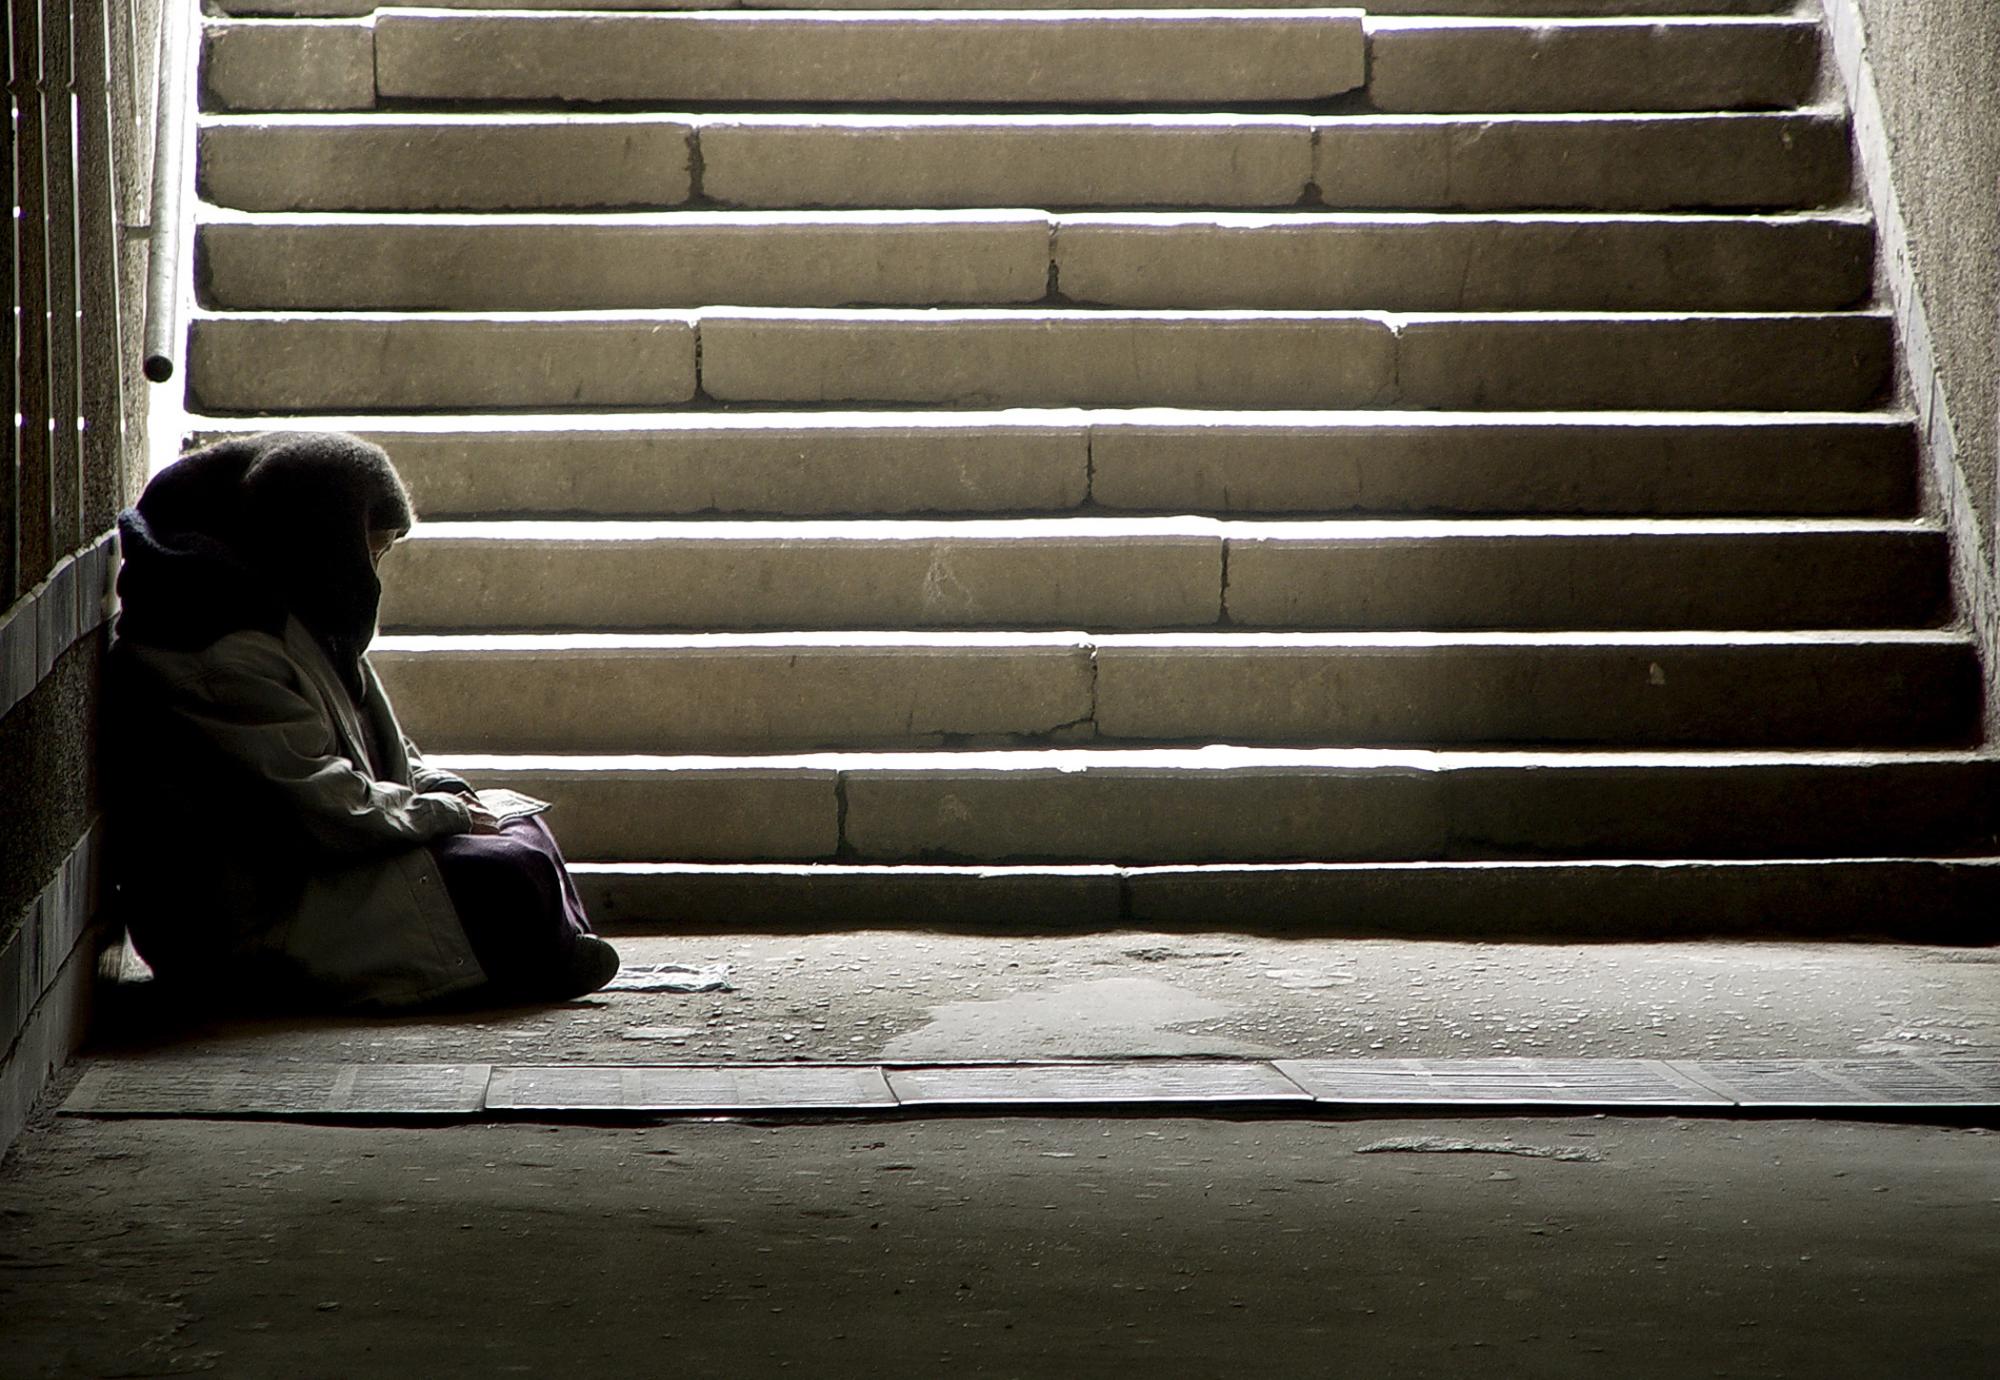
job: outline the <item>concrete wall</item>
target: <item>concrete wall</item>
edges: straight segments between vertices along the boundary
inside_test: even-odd
[[[1962,606],[1982,634],[1988,666],[1988,731],[2000,725],[2000,584],[1994,563],[2000,555],[1995,486],[2000,479],[2000,2],[1980,0],[1820,0],[1829,18],[1840,77],[1853,112],[1862,179],[1882,231],[1885,286],[1899,318],[1910,398],[1926,431],[1931,509],[1954,528]]]
[[[19,115],[10,171],[22,214],[9,228],[12,302],[22,324],[8,383],[14,426],[0,483],[0,1081],[0,1149],[12,1139],[33,1100],[80,1036],[95,955],[90,927],[96,883],[97,793],[93,763],[114,559],[114,518],[144,479],[147,452],[145,384],[140,374],[159,0],[8,0],[12,51],[32,58],[15,66],[9,92]]]

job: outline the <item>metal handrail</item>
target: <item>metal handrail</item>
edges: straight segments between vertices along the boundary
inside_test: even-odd
[[[187,19],[197,0],[164,0],[156,81],[159,101],[155,113],[143,370],[145,377],[158,384],[173,378],[181,331],[179,268],[182,258],[181,196],[187,128],[184,88],[190,64],[187,59]]]

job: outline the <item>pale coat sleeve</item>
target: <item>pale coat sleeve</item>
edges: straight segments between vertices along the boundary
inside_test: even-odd
[[[259,634],[232,634],[161,681],[172,711],[188,728],[230,760],[241,764],[288,805],[310,839],[330,855],[354,856],[423,843],[437,837],[468,831],[472,825],[465,804],[453,794],[411,788],[371,778],[340,752],[328,714],[299,687],[294,666],[276,641]],[[269,808],[248,795],[245,809]]]

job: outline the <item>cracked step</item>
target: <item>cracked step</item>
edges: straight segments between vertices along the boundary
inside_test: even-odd
[[[1874,236],[1866,216],[1406,215],[1341,213],[1049,215],[1026,210],[969,212],[704,212],[573,215],[270,216],[209,219],[197,228],[198,275],[209,307],[256,310],[592,310],[728,304],[762,306],[1001,304],[1040,302],[1053,281],[1074,304],[1153,309],[1471,310],[1824,309],[1852,305],[1871,290]]]
[[[209,116],[199,124],[199,188],[211,203],[252,211],[345,211],[669,208],[694,195],[690,155],[698,140],[705,197],[743,208],[1288,207],[1303,202],[1310,184],[1327,208],[1409,210],[1807,208],[1836,204],[1847,192],[1849,151],[1845,113],[1835,110],[1653,114],[1302,117],[1248,114],[765,115],[376,113]]]
[[[1941,531],[1920,523],[1780,520],[1454,520],[1235,522],[1196,518],[1051,518],[1002,521],[646,522],[435,522],[422,524],[385,562],[384,627],[392,630],[981,628],[1156,629],[1218,626],[1327,629],[1927,627],[1949,616],[1946,546]]]
[[[733,414],[277,417],[259,422],[273,429],[351,430],[389,449],[426,518],[496,516],[799,516],[1050,513],[1083,509],[1216,514],[1769,516],[1907,516],[1916,510],[1914,419],[1901,413],[1572,413],[1089,411],[1023,409],[997,412],[781,412]],[[207,441],[233,432],[222,418],[192,418],[192,435]]]
[[[1993,851],[1999,841],[2000,761],[1974,753],[1560,752],[1212,747],[1197,749],[1067,749],[909,753],[833,753],[756,757],[452,755],[435,760],[482,785],[506,785],[550,800],[569,856],[593,862],[708,861],[1202,863],[1580,859],[1914,857]]]
[[[1718,747],[1943,746],[1977,739],[1981,685],[1976,650],[1964,634],[1942,632],[1591,634],[881,634],[412,636],[379,638],[371,654],[410,732],[436,752],[741,752],[1085,741],[1386,745],[1511,743]]]

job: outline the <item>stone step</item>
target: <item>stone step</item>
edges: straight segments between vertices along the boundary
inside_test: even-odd
[[[691,168],[698,152],[704,199],[745,208],[856,207],[1291,207],[1307,200],[1309,186],[1327,208],[1652,210],[1817,207],[1839,202],[1850,185],[1847,124],[1840,109],[1771,112],[1417,117],[1351,116],[1059,114],[909,115],[398,114],[214,116],[200,124],[198,165],[201,193],[213,203],[253,211],[673,208],[696,196]]]
[[[1887,313],[1516,313],[1151,312],[1054,309],[864,310],[721,308],[699,312],[200,314],[191,322],[187,402],[196,411],[248,413],[681,405],[700,394],[716,403],[1179,406],[1235,408],[1376,407],[1555,409],[1855,409],[1876,403],[1892,381],[1893,329]]]
[[[1365,80],[1365,39],[1359,10],[1289,10],[961,13],[715,11],[695,13],[584,14],[505,12],[476,14],[396,9],[379,12],[374,23],[375,87],[382,101],[565,103],[655,102],[1045,104],[1217,103],[1319,100],[1353,90]]]
[[[1802,414],[1092,411],[1016,411],[277,418],[258,423],[273,428],[357,431],[390,451],[425,517],[993,515],[1080,511],[1242,514],[1681,516],[1904,516],[1915,512],[1914,421],[1899,413]],[[233,432],[220,418],[194,418],[193,437],[203,443]]]
[[[994,0],[513,0],[511,0],[209,0],[208,12],[247,17],[321,17],[358,16],[389,8],[484,10],[573,10],[616,11],[765,9],[778,10],[983,10],[995,8]],[[1413,15],[1544,16],[1549,17],[1710,14],[1771,14],[1791,11],[1796,0],[1374,0],[1361,8],[1374,15]],[[1005,8],[1017,10],[1216,9],[1325,8],[1325,0],[1089,0],[1012,0]]]
[[[765,306],[1005,304],[1042,302],[1053,285],[1069,303],[1153,309],[1473,310],[1818,309],[1849,307],[1872,289],[1873,233],[1868,217],[1851,214],[1764,216],[1340,213],[1128,213],[1096,216],[989,210],[962,212],[670,212],[582,215],[242,215],[216,211],[197,229],[198,280],[210,307],[259,310],[587,310],[727,304]]]
[[[1453,751],[1215,747],[1199,749],[1068,749],[910,753],[831,753],[760,757],[455,755],[433,759],[481,785],[506,785],[554,802],[550,823],[578,861],[1091,863],[1412,862],[1491,859],[1866,858],[1993,852],[2000,843],[2000,760],[1963,752],[1878,753]]]
[[[1085,929],[1214,930],[1269,933],[1639,941],[1733,935],[1880,936],[1910,942],[1990,944],[2000,895],[2000,861],[1990,858],[1868,858],[1242,864],[1180,866],[797,863],[578,863],[571,869],[594,924],[611,934],[753,929],[798,930],[953,925],[1030,933]]]
[[[1945,537],[1916,522],[1765,520],[1451,520],[1248,522],[1193,518],[1049,518],[1002,521],[646,522],[438,522],[423,524],[384,561],[383,627],[393,630],[1036,628],[1122,630],[1210,627],[1333,629],[1609,628],[1722,629],[1926,627],[1949,617]]]
[[[1755,15],[1610,19],[1370,17],[1365,31],[1358,11],[1274,8],[1218,11],[1042,11],[918,14],[887,11],[630,13],[486,12],[384,9],[371,18],[219,20],[204,28],[203,106],[216,111],[351,110],[438,103],[719,105],[1172,106],[1323,103],[1344,96],[1358,109],[1385,113],[1759,110],[1795,107],[1811,98],[1820,45],[1815,17]]]
[[[1820,16],[1800,14],[1788,16],[1542,20],[1370,16],[1366,103],[1380,113],[1786,109],[1810,101],[1819,74]]]
[[[420,636],[379,638],[372,653],[408,732],[434,752],[740,752],[1052,743],[1201,742],[1337,745],[1539,744],[1710,747],[1897,747],[1966,744],[1978,739],[1981,678],[1974,644],[1961,634],[1946,631],[1853,633],[1499,634],[906,634]]]

